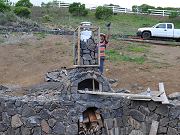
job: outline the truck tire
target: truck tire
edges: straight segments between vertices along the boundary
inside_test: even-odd
[[[175,40],[177,41],[175,42],[180,42],[180,38],[179,38]]]
[[[151,35],[151,33],[146,31],[142,33],[142,38],[145,39],[150,39]]]

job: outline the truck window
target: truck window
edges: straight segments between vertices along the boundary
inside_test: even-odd
[[[167,29],[172,29],[172,24],[167,24]]]
[[[158,24],[160,25],[156,26],[156,28],[166,28],[166,24]]]

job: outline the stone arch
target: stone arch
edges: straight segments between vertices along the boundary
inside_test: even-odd
[[[99,111],[98,112],[98,108],[94,107],[88,107],[82,114],[79,119],[78,124],[78,130],[79,134],[78,132],[79,135],[83,134],[81,135],[86,134],[94,134],[94,133],[98,135],[102,134],[103,122],[104,121]]]
[[[97,79],[92,78],[88,78],[86,79],[85,79],[79,82],[78,85],[78,90],[86,90],[86,89],[94,91],[95,89],[95,91],[99,91],[101,86],[100,85],[99,81],[95,80]]]

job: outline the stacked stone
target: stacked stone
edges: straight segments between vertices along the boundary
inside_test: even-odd
[[[68,93],[68,87],[61,88],[66,85],[59,85],[59,82],[50,83],[52,82],[29,89],[30,93],[28,95],[21,97],[13,97],[1,94],[0,95],[0,134],[11,135],[21,135],[19,134],[28,135],[76,135],[78,132],[78,122],[79,118],[87,108],[91,107],[95,107],[101,115],[104,122],[104,128],[102,129],[103,135],[116,135],[120,134],[127,135],[144,135],[149,133],[153,119],[154,120],[159,122],[158,135],[178,135],[180,132],[180,109],[178,104],[173,106],[163,105],[160,103],[153,102],[135,101],[130,101],[126,99],[117,97],[112,97],[73,93]]]
[[[157,135],[178,135],[180,132],[180,126],[179,128],[180,121],[180,117],[179,119],[180,112],[179,105],[171,107],[167,105],[162,105],[161,103],[157,103],[152,101],[148,102],[140,101],[131,101],[131,103],[126,105],[124,104],[122,109],[123,113],[122,117],[118,118],[110,119],[105,120],[106,126],[107,124],[109,134],[116,135],[116,134],[131,135],[149,135],[150,129],[151,129],[151,125],[153,120],[159,122],[158,131],[157,130]]]
[[[49,82],[63,82],[67,85],[71,87],[70,88],[73,93],[77,93],[78,87],[78,83],[79,83],[84,80],[89,79],[94,79],[98,81],[102,87],[103,88],[99,91],[109,92],[107,91],[113,91],[110,86],[108,79],[101,74],[98,69],[99,68],[88,67],[86,68],[81,68],[63,69],[57,70],[50,72],[47,73],[45,77],[45,80]]]
[[[34,87],[29,92],[32,93],[22,97],[11,97],[6,95],[0,95],[0,134],[13,135],[44,135],[48,134],[55,135],[76,135],[78,132],[78,122],[79,118],[82,114],[88,107],[94,106],[102,108],[98,110],[101,112],[105,111],[106,106],[111,105],[111,98],[108,99],[104,97],[101,98],[97,97],[92,97],[88,95],[71,94],[71,95],[64,92],[69,90],[68,89],[60,90],[61,92],[58,99],[53,95],[57,95],[58,90],[54,90],[54,93],[49,92],[51,84],[47,84],[38,86],[36,91]],[[108,118],[112,116],[109,111],[114,108],[110,107],[108,112],[106,109],[106,113],[102,116]],[[113,101],[114,105],[116,101],[120,102],[120,99],[117,99]],[[50,99],[44,97],[52,97]],[[41,97],[43,93],[44,98]]]
[[[179,106],[174,106],[162,105],[161,103],[137,101],[130,101],[123,98],[113,97],[100,96],[84,94],[70,94],[62,92],[66,89],[60,91],[61,92],[58,100],[56,96],[55,99],[52,93],[45,92],[50,90],[51,83],[42,86],[45,94],[52,98],[50,99],[42,98],[38,90],[42,88],[39,87],[35,95],[34,93],[21,97],[12,97],[5,95],[0,95],[0,134],[5,135],[68,135],[74,135],[78,134],[78,122],[79,118],[87,108],[91,107],[95,107],[101,115],[104,122],[104,128],[102,129],[103,135],[117,135],[121,134],[126,135],[144,135],[149,134],[150,128],[151,128],[152,120],[155,120],[159,122],[158,135],[178,135],[180,132],[180,120],[179,116],[180,112]],[[54,90],[54,95],[56,95],[58,91]]]
[[[80,41],[80,65],[98,65],[98,49],[97,45],[91,37],[89,40],[88,38],[86,42],[84,41]],[[78,53],[77,55],[78,52],[76,47],[75,56],[75,63],[78,64]]]

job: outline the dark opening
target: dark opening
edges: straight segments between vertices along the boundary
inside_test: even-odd
[[[82,135],[102,135],[103,121],[102,117],[100,113],[97,108],[93,107],[89,107],[91,108],[87,108],[87,110],[85,110],[82,114],[82,115],[79,120],[79,133],[77,134]]]
[[[99,82],[94,79],[88,79],[84,80],[78,84],[78,90],[84,90],[86,89],[91,90],[99,90]]]

